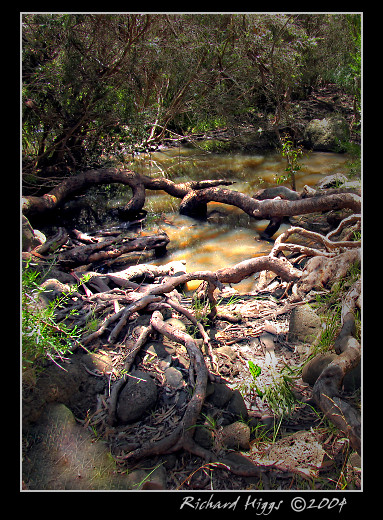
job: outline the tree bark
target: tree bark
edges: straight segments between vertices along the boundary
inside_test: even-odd
[[[349,291],[344,300],[342,306],[342,328],[335,342],[335,349],[338,355],[323,371],[317,380],[313,388],[313,398],[328,419],[349,438],[352,447],[360,454],[361,452],[361,424],[360,415],[358,411],[351,407],[349,403],[339,397],[339,392],[345,375],[359,364],[361,360],[361,345],[353,336],[355,329],[354,320],[355,322],[354,310],[360,294],[361,288],[361,283],[359,279]]]
[[[280,200],[276,198],[272,199],[258,200],[236,191],[222,188],[212,187],[196,191],[190,191],[183,199],[180,206],[180,213],[190,216],[200,216],[201,212],[207,212],[204,208],[208,202],[214,201],[236,206],[252,217],[261,218],[285,217],[344,208],[349,208],[360,214],[361,206],[361,201],[359,196],[350,193],[334,194],[295,200]]]
[[[139,174],[129,170],[121,170],[114,168],[107,169],[91,170],[66,179],[48,193],[40,197],[32,196],[25,196],[22,200],[22,211],[25,216],[29,216],[54,209],[60,205],[69,197],[75,193],[97,184],[103,184],[120,183],[131,187],[133,194],[132,198],[126,205],[122,211],[128,216],[135,215],[142,210],[145,203],[145,189],[159,190],[163,190],[171,195],[182,199],[190,190],[197,190],[212,186],[225,185],[230,185],[234,182],[220,179],[216,180],[196,181],[185,183],[176,184],[168,179],[153,179],[147,176]]]

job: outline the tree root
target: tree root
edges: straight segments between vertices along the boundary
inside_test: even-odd
[[[40,197],[32,196],[25,196],[22,200],[22,211],[25,216],[29,216],[51,210],[59,206],[71,195],[90,186],[98,184],[103,184],[120,183],[131,187],[133,194],[132,199],[127,203],[122,211],[125,217],[135,217],[142,209],[145,203],[145,189],[159,190],[163,190],[171,195],[182,199],[189,191],[202,189],[210,186],[227,185],[233,184],[233,181],[227,181],[222,179],[218,180],[195,181],[177,184],[166,178],[154,179],[129,170],[121,170],[114,168],[109,168],[105,169],[91,170],[66,179],[48,193]]]
[[[354,320],[355,322],[354,309],[360,296],[361,284],[359,279],[352,287],[346,296],[342,304],[342,328],[335,342],[335,347],[338,357],[331,362],[323,371],[315,383],[313,390],[313,398],[328,419],[349,438],[351,446],[360,454],[361,452],[361,425],[360,414],[345,401],[339,397],[339,392],[345,375],[359,364],[361,360],[361,345],[353,336],[355,329]]]
[[[150,441],[139,448],[127,454],[124,459],[129,460],[177,451],[182,448],[203,457],[210,456],[209,452],[195,443],[193,439],[195,425],[201,410],[206,394],[206,387],[208,379],[208,372],[203,355],[193,338],[184,332],[163,321],[162,315],[158,310],[152,313],[151,322],[151,326],[156,330],[169,338],[182,344],[186,347],[190,360],[189,380],[191,375],[190,385],[193,390],[193,394],[188,404],[180,425],[168,435],[164,438],[154,443]]]

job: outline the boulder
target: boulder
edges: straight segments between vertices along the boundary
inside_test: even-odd
[[[336,114],[336,115],[327,117],[321,120],[317,119],[311,120],[306,127],[304,133],[304,143],[306,147],[318,151],[337,152],[344,151],[341,143],[349,139],[349,128],[346,120],[340,115]]]
[[[239,390],[235,390],[226,408],[228,412],[232,413],[237,418],[247,419],[248,413],[244,400]]]
[[[41,232],[33,229],[28,219],[22,214],[22,252],[28,252],[32,250],[36,247],[44,243],[46,239],[45,235]]]
[[[104,442],[97,441],[92,433],[77,422],[72,412],[63,404],[54,403],[47,405],[39,421],[28,433],[29,439],[38,439],[38,442],[31,442],[28,451],[25,455],[23,466],[23,482],[27,489],[34,490],[89,490],[134,489],[132,483],[127,480],[127,476],[119,473],[116,463],[110,454],[108,447]]]
[[[312,343],[316,341],[320,334],[322,329],[320,317],[316,313],[308,304],[295,307],[292,311],[290,317],[288,339],[292,342]]]
[[[153,379],[148,373],[139,371],[134,371],[129,377],[119,396],[117,406],[117,417],[121,423],[126,424],[134,422],[140,419],[144,413],[151,409],[156,404],[158,391]]]
[[[209,392],[211,392],[211,388],[213,390],[211,394],[210,393],[206,400],[211,404],[219,408],[224,407],[230,400],[233,396],[234,391],[227,386],[228,385],[217,383],[208,384]]]
[[[249,426],[244,423],[240,421],[238,421],[223,427],[221,435],[222,442],[227,448],[238,449],[246,451],[250,450],[250,430]]]
[[[177,369],[173,367],[170,367],[165,369],[164,373],[166,380],[167,384],[171,387],[177,389],[182,387],[184,382],[183,380],[183,376],[180,370]]]

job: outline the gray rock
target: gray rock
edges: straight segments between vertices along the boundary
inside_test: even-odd
[[[289,331],[288,337],[291,342],[299,341],[303,343],[312,343],[316,341],[321,332],[321,319],[311,307],[307,304],[301,305],[294,308],[291,313],[289,325]]]
[[[33,229],[28,219],[23,215],[22,218],[22,251],[27,253],[39,245],[43,244],[46,240],[45,236],[42,232]]]
[[[250,449],[250,430],[249,426],[242,422],[238,421],[223,427],[221,435],[222,443],[228,448],[238,449],[246,451]]]
[[[306,127],[304,133],[304,142],[307,147],[317,151],[337,152],[342,151],[341,143],[349,139],[349,128],[346,120],[341,116],[336,114],[323,119],[322,120],[316,119],[311,120]]]
[[[207,397],[207,401],[218,408],[223,407],[228,403],[233,396],[234,391],[224,384],[214,383],[209,386],[209,392],[211,387],[213,388],[213,392]]]
[[[232,397],[229,402],[227,406],[227,411],[228,411],[238,418],[246,419],[248,416],[246,405],[242,396],[239,390],[235,390]]]
[[[203,425],[196,425],[195,430],[194,438],[195,442],[204,448],[209,449],[213,446],[214,440],[214,435],[212,429]]]
[[[174,388],[181,388],[183,385],[183,377],[181,372],[175,368],[173,367],[168,367],[164,372],[165,377],[168,385]]]
[[[32,443],[23,464],[23,479],[28,488],[32,490],[92,490],[131,489],[125,475],[118,473],[116,464],[112,457],[106,444],[96,440],[89,430],[78,424],[73,414],[65,405],[55,403],[47,405],[38,422],[28,433],[35,439],[39,439],[39,442]]]
[[[186,332],[186,326],[182,321],[177,318],[175,318],[173,317],[168,319],[164,322],[184,332]]]
[[[334,188],[339,187],[343,185],[347,182],[348,179],[342,174],[336,173],[337,174],[330,175],[323,178],[316,186],[317,188],[321,189]]]
[[[135,422],[141,418],[143,414],[154,406],[157,400],[157,387],[149,374],[139,371],[135,371],[130,375],[134,377],[128,377],[128,380],[121,392],[118,399],[117,410],[117,416],[120,422],[124,424]]]

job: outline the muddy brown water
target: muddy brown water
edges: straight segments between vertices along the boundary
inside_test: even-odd
[[[266,254],[270,251],[272,244],[259,238],[259,233],[265,229],[269,221],[252,219],[237,208],[225,204],[212,202],[207,205],[211,216],[205,223],[178,214],[179,200],[163,192],[148,192],[145,208],[150,214],[156,214],[161,216],[157,225],[167,233],[170,239],[169,250],[169,260],[186,260],[187,271],[200,270],[214,270],[232,265],[245,259]],[[286,161],[279,153],[258,154],[206,153],[192,148],[180,147],[141,156],[135,162],[134,167],[136,171],[154,176],[166,176],[175,182],[220,178],[236,181],[228,188],[252,195],[259,189],[275,185],[276,177],[285,173]],[[347,173],[348,156],[344,154],[311,152],[305,155],[301,162],[301,169],[296,175],[297,191],[303,190],[304,185],[315,186],[323,177],[336,173]],[[241,292],[250,291],[254,282],[250,280],[245,280],[235,287]],[[283,224],[274,238],[287,228],[289,224]]]
[[[229,205],[213,202],[208,204],[209,221],[198,221],[178,213],[180,200],[164,192],[147,190],[147,196],[144,208],[148,213],[146,220],[141,225],[147,230],[157,231],[162,230],[166,232],[170,239],[167,258],[160,261],[185,260],[187,271],[202,270],[214,270],[233,265],[248,258],[267,254],[272,247],[271,243],[260,239],[260,233],[267,225],[269,221],[252,219],[239,209]],[[135,171],[155,177],[164,176],[175,182],[209,179],[222,179],[236,181],[228,188],[252,195],[259,189],[276,185],[276,177],[285,173],[286,161],[278,152],[261,154],[227,153],[207,153],[200,149],[184,146],[139,155],[130,163],[124,166]],[[111,216],[113,209],[123,206],[132,194],[128,186],[115,186],[108,188],[101,186],[80,197],[77,202],[83,213],[73,225],[83,231],[90,232],[121,225],[116,216]],[[301,169],[296,175],[296,187],[299,192],[305,185],[314,186],[325,176],[337,173],[348,174],[347,162],[349,158],[347,154],[316,152],[306,153],[301,161]],[[250,291],[255,281],[248,279],[235,286],[241,292]],[[96,226],[90,213],[97,214],[98,222],[102,221],[101,226]],[[289,224],[283,224],[273,238],[286,230]],[[76,206],[76,201],[67,202],[68,209]],[[288,182],[282,184],[289,186]]]

